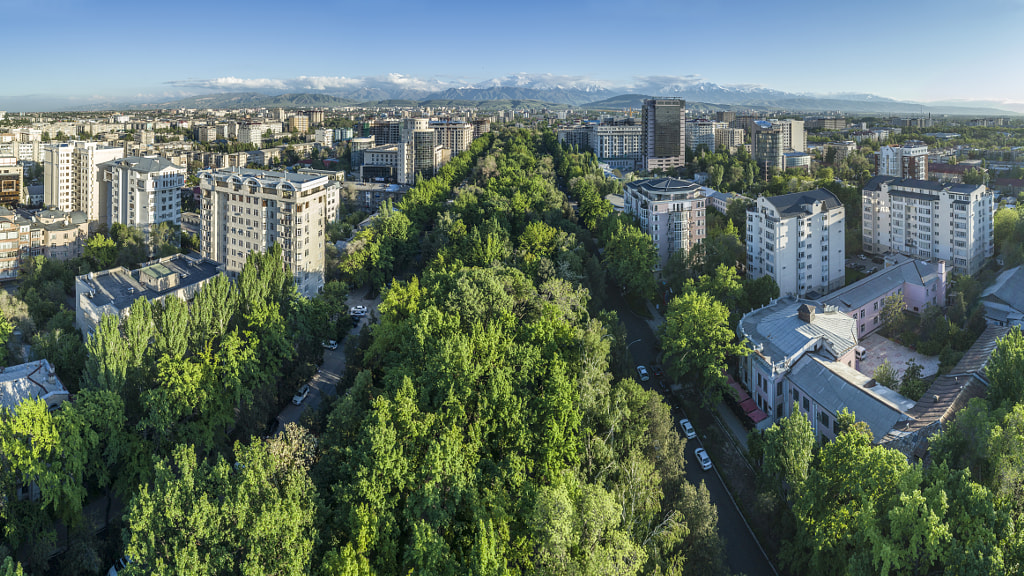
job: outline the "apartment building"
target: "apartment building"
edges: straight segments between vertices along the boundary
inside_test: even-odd
[[[608,164],[610,168],[631,171],[635,170],[641,158],[642,148],[642,127],[631,118],[607,121],[590,127],[589,142],[590,149],[594,152],[600,162]]]
[[[907,141],[901,145],[895,146],[883,146],[874,155],[876,175],[921,180],[928,180],[928,146],[920,141]]]
[[[262,147],[262,140],[263,134],[266,130],[262,124],[254,123],[246,123],[238,126],[237,133],[237,139],[240,144],[251,144],[257,148]]]
[[[164,222],[174,225],[181,225],[181,189],[184,185],[186,169],[158,156],[143,157],[128,157],[101,164],[104,181],[109,184],[110,211],[106,221],[109,225],[120,224],[149,230],[151,226]]]
[[[923,259],[938,259],[951,263],[953,272],[959,274],[974,274],[994,252],[994,212],[996,207],[993,192],[984,185],[949,184],[917,179],[906,179],[889,176],[876,176],[867,183],[862,191],[863,215],[862,233],[864,252],[879,254],[893,252]]]
[[[319,128],[315,130],[314,142],[320,146],[328,148],[333,147],[335,138],[335,130],[331,129]]]
[[[434,131],[437,144],[450,151],[450,155],[454,156],[468,149],[473,139],[473,125],[466,122],[450,120],[429,121],[428,127]]]
[[[293,132],[304,133],[308,132],[310,125],[308,116],[300,114],[298,115],[294,115],[288,118],[288,128],[289,132]]]
[[[749,278],[772,277],[779,287],[781,295],[805,296],[826,294],[845,285],[845,209],[837,197],[825,188],[770,197],[761,196],[747,212],[746,234],[747,238],[747,273]]]
[[[835,150],[835,156],[834,163],[838,164],[843,161],[851,155],[857,150],[857,142],[852,140],[846,141],[835,141],[826,143],[825,147],[826,153],[830,150]]]
[[[672,253],[682,250],[687,251],[705,238],[707,201],[703,187],[691,181],[668,178],[654,178],[625,183],[624,194],[624,211],[637,217],[644,232],[651,236],[657,251],[658,259],[658,270],[663,269]]]
[[[644,101],[642,112],[642,169],[649,171],[674,169],[685,165],[686,136],[685,127],[685,101],[680,99],[649,99]]]
[[[740,128],[729,128],[726,123],[724,127],[715,129],[715,150],[723,147],[728,149],[731,153],[735,153],[739,147],[744,146],[745,136],[745,131]]]
[[[120,147],[107,147],[94,142],[75,141],[63,143],[44,145],[44,202],[47,206],[67,212],[83,211],[91,222],[105,221],[109,210],[107,190],[99,165],[124,157],[124,150]]]
[[[11,206],[19,203],[27,203],[27,195],[24,188],[23,173],[23,168],[16,156],[10,155],[0,155],[0,204],[7,206]]]
[[[717,122],[706,119],[694,119],[692,120],[687,120],[685,126],[686,131],[685,140],[690,150],[695,150],[702,145],[711,152],[716,151],[716,131],[722,129],[727,129],[727,124],[723,122]]]
[[[590,147],[591,125],[576,125],[563,128],[557,129],[557,137],[560,144],[575,150],[584,151]]]
[[[281,244],[285,265],[291,274],[300,293],[310,298],[322,289],[324,282],[324,229],[327,189],[332,182],[325,176],[264,171],[240,168],[233,168],[200,172],[202,230],[200,238],[202,256],[219,262],[230,276],[237,277],[251,251],[266,251],[275,244]]]

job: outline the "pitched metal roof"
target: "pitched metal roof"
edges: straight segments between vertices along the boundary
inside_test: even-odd
[[[835,194],[823,187],[809,191],[768,197],[764,198],[774,206],[781,216],[792,216],[810,213],[803,206],[819,202],[823,203],[825,211],[842,207],[842,203]]]
[[[833,305],[846,313],[866,305],[882,295],[887,294],[906,284],[923,286],[935,280],[939,266],[937,262],[919,260],[902,255],[895,256],[896,263],[843,288],[831,293],[821,300],[823,304]]]
[[[749,339],[751,347],[761,347],[761,354],[770,358],[773,363],[792,358],[806,348],[812,341],[821,340],[827,343],[829,349],[837,358],[857,345],[856,320],[832,306],[827,307],[816,301],[785,297],[757,310],[747,313],[740,321],[740,330]],[[811,305],[817,309],[810,323],[805,322],[798,317],[798,310],[803,305]]]

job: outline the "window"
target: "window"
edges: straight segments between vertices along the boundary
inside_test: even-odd
[[[798,402],[800,399],[800,395],[798,390],[794,389],[792,391],[792,397],[794,402]]]
[[[819,413],[819,422],[825,427],[829,426],[830,421],[829,414],[823,411]]]
[[[805,397],[803,400],[803,407],[804,411],[809,412],[810,410],[810,406],[809,399]]]

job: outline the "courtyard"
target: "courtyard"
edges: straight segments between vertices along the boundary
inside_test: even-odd
[[[927,377],[938,373],[939,363],[939,356],[924,356],[913,350],[890,340],[875,332],[860,341],[860,345],[866,349],[865,358],[859,362],[859,371],[869,377],[873,376],[875,369],[887,359],[900,377],[910,359],[923,366],[922,376]]]

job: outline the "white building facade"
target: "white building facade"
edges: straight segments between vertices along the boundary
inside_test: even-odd
[[[928,180],[928,146],[921,141],[909,141],[899,146],[883,146],[875,153],[876,175],[922,180]]]
[[[105,221],[108,210],[108,200],[99,165],[123,157],[125,151],[120,147],[107,147],[94,142],[75,142],[51,144],[44,146],[44,204],[66,212],[80,211],[85,213],[90,221]]]
[[[331,183],[327,176],[264,171],[240,168],[231,168],[200,172],[201,202],[201,227],[200,242],[202,256],[219,262],[230,276],[237,278],[250,252],[267,250],[276,243],[282,246],[285,266],[293,276],[297,288],[305,297],[312,297],[322,290],[324,282],[324,228],[328,188]]]
[[[862,237],[865,252],[879,254],[893,252],[923,259],[935,258],[950,263],[955,274],[975,274],[994,253],[994,212],[996,207],[993,192],[983,185],[948,184],[924,180],[906,179],[887,176],[876,176],[867,183],[862,191],[863,211]]]
[[[770,197],[759,197],[754,207],[747,211],[747,272],[749,278],[772,277],[779,286],[780,295],[803,296],[816,292],[821,295],[845,286],[845,209],[837,197],[826,189],[817,189],[810,191]]]
[[[186,169],[158,156],[145,157],[127,157],[102,164],[103,179],[109,185],[110,209],[108,224],[120,224],[139,228],[148,231],[151,226],[164,222],[174,225],[181,225],[181,189],[184,185]]]

